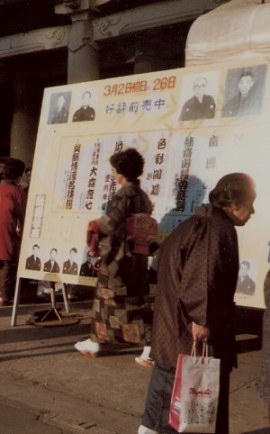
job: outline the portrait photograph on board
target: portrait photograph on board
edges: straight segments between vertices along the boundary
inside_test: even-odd
[[[216,106],[216,91],[213,92],[213,85],[206,74],[194,76],[190,78],[189,82],[183,87],[188,89],[189,95],[182,106],[181,112],[179,117],[179,121],[189,121],[203,119],[210,119],[214,118],[215,114]]]
[[[63,264],[63,271],[62,269],[63,274],[70,274],[77,275],[78,273],[78,265],[75,259],[77,255],[78,251],[76,247],[72,247],[69,252],[69,257]]]
[[[238,279],[237,283],[236,294],[240,294],[244,295],[253,296],[255,292],[256,287],[255,282],[255,280],[252,275],[253,270],[252,269],[251,262],[247,260],[243,260],[240,262]]]
[[[58,250],[56,248],[52,248],[50,251],[50,257],[44,264],[43,271],[48,272],[54,273],[58,273],[60,272],[60,268],[58,263],[56,259],[57,259]]]
[[[72,122],[93,121],[95,120],[95,111],[93,107],[91,105],[91,100],[92,96],[90,91],[84,91],[81,96],[81,104],[79,108],[74,113],[72,118]]]
[[[93,277],[97,277],[97,275],[100,263],[100,257],[92,256],[90,251],[88,251],[87,254],[86,260],[81,264],[80,271],[80,276]]]
[[[40,271],[41,269],[40,249],[40,246],[37,244],[34,244],[32,248],[32,253],[28,258],[27,256],[25,267],[27,270],[31,270]]]
[[[47,123],[50,124],[57,124],[66,123],[68,120],[69,111],[71,96],[71,92],[60,92],[51,95],[51,96],[48,119]]]
[[[246,67],[228,70],[226,78],[224,97],[224,101],[222,109],[222,116],[226,117],[243,116],[258,115],[261,111],[264,92],[267,66],[265,65],[259,65],[257,66]]]

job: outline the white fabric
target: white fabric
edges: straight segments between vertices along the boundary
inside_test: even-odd
[[[138,434],[159,434],[158,432],[148,428],[142,425],[141,424],[138,430]]]
[[[149,359],[150,355],[150,353],[151,347],[149,346],[144,346],[143,351],[140,357],[141,359],[145,360]]]
[[[89,352],[93,354],[98,352],[100,350],[100,346],[99,343],[94,342],[90,339],[86,339],[86,340],[78,342],[74,345],[75,349],[84,354]]]
[[[144,346],[142,354],[138,357],[135,357],[135,362],[142,366],[147,367],[152,367],[154,363],[154,362],[150,357],[151,346]]]
[[[270,16],[270,0],[266,0],[266,4],[262,4],[261,0],[232,0],[227,3],[199,17],[192,25],[189,32],[186,44],[186,66],[210,64],[232,60],[242,60],[265,54],[270,52],[270,34],[269,30]]]

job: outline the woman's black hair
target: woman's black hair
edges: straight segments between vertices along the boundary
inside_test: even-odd
[[[220,179],[214,189],[210,192],[209,196],[209,200],[212,205],[222,207],[227,207],[233,205],[231,204],[239,205],[243,204],[253,196],[255,197],[255,187],[254,182],[250,176],[244,173],[233,173],[226,175]]]
[[[128,180],[136,180],[143,172],[144,160],[140,153],[134,148],[129,148],[125,150],[114,154],[110,158],[110,162],[117,172],[118,173],[123,175]]]
[[[21,160],[13,158],[8,158],[4,161],[3,174],[3,179],[5,180],[14,181],[18,178],[23,175],[25,169],[25,165]]]

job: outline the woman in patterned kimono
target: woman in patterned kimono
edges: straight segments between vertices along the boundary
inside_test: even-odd
[[[75,348],[83,354],[94,356],[101,350],[100,343],[133,343],[137,344],[146,343],[150,350],[148,333],[149,328],[145,322],[143,305],[145,296],[148,292],[147,263],[147,255],[133,252],[126,233],[126,220],[132,214],[143,213],[152,214],[152,205],[148,197],[140,187],[140,183],[137,178],[143,173],[144,159],[134,147],[126,150],[112,155],[110,161],[112,168],[112,173],[115,180],[121,187],[114,195],[112,199],[108,204],[105,214],[98,220],[100,237],[101,261],[93,307],[93,317],[91,325],[90,338],[75,344]]]

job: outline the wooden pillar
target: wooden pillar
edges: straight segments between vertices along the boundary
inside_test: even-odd
[[[19,67],[13,81],[13,94],[14,108],[10,134],[10,156],[14,158],[19,158],[25,163],[26,167],[31,167],[34,153],[38,116],[35,106],[32,105],[31,100],[31,96],[34,91],[31,85],[29,78],[26,73],[23,73]]]
[[[156,43],[152,41],[147,41],[142,37],[141,41],[137,42],[137,46],[135,54],[134,65],[134,73],[144,73],[156,71],[162,69],[162,58],[157,51]]]
[[[69,84],[94,80],[99,79],[99,72],[98,49],[92,38],[91,14],[84,12],[78,12],[71,16],[72,20],[72,24],[70,34],[68,48],[68,67],[67,80]]]
[[[137,74],[151,72],[155,71],[156,69],[155,59],[149,56],[146,56],[140,53],[136,53],[134,61],[134,74]]]

